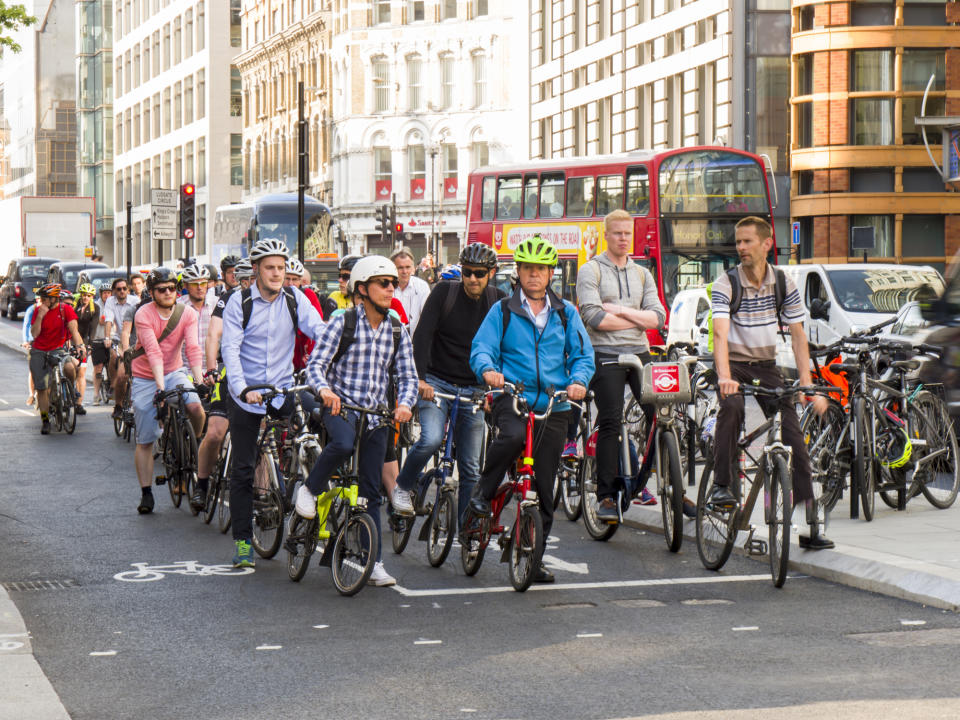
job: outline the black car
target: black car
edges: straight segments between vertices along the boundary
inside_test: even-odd
[[[50,267],[60,261],[56,258],[38,257],[24,257],[11,261],[5,278],[0,288],[0,314],[13,320],[18,319],[20,314],[34,303],[34,289],[46,283]]]
[[[99,262],[59,262],[52,265],[48,272],[47,282],[60,284],[65,290],[71,293],[75,292],[77,287],[80,273],[85,270],[97,268],[107,268],[106,264]]]
[[[955,272],[948,282],[943,294],[935,300],[925,302],[921,299],[920,306],[923,317],[930,322],[932,328],[923,339],[925,344],[942,348],[939,357],[925,362],[920,371],[920,378],[926,384],[942,383],[951,415],[955,417],[955,426],[960,415],[960,272]]]
[[[126,272],[124,268],[111,268],[104,266],[105,267],[92,268],[84,270],[78,276],[77,287],[85,282],[91,284],[96,288],[97,292],[96,297],[99,301],[99,294],[101,287],[105,287],[110,288],[116,278],[126,279]]]

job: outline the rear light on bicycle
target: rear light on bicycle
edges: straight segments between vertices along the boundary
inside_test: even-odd
[[[18,285],[14,287],[14,293],[16,297],[20,297],[21,295],[22,288]]]

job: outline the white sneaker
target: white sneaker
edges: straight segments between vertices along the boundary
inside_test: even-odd
[[[412,516],[415,514],[411,499],[409,492],[397,486],[393,490],[391,494],[391,503],[395,512],[401,515]]]
[[[301,485],[298,490],[295,501],[295,510],[301,516],[307,519],[311,519],[316,516],[317,506],[316,496],[312,494],[305,485]]]
[[[376,562],[369,579],[368,584],[381,587],[396,585],[396,580],[387,573],[382,562]]]

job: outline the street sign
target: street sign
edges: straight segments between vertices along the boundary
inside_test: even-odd
[[[177,240],[177,228],[158,228],[151,226],[152,240]]]
[[[154,227],[177,229],[177,211],[175,207],[157,206],[151,206],[151,222]]]
[[[852,241],[851,246],[853,251],[861,250],[866,251],[875,249],[875,230],[874,226],[855,226],[851,228],[852,236]]]
[[[151,191],[151,206],[163,206],[177,208],[178,204],[178,191],[173,189],[165,189],[153,188]]]
[[[800,222],[792,222],[792,245],[800,245]]]
[[[944,128],[942,134],[944,174],[946,182],[956,182],[960,181],[960,128],[955,126]]]

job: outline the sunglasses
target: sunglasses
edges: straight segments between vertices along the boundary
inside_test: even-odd
[[[153,292],[158,293],[166,294],[167,293],[175,293],[177,290],[176,286],[171,285],[167,286],[160,286],[154,288]]]
[[[399,283],[397,279],[393,278],[381,278],[369,281],[385,289],[389,287],[397,287]]]
[[[487,269],[478,269],[462,268],[461,271],[462,276],[465,277],[483,278],[488,274],[489,270]]]
[[[129,289],[125,286],[119,286],[114,289],[118,292],[125,292]]]
[[[338,276],[340,280],[349,281],[351,274],[349,273],[342,273]]]

